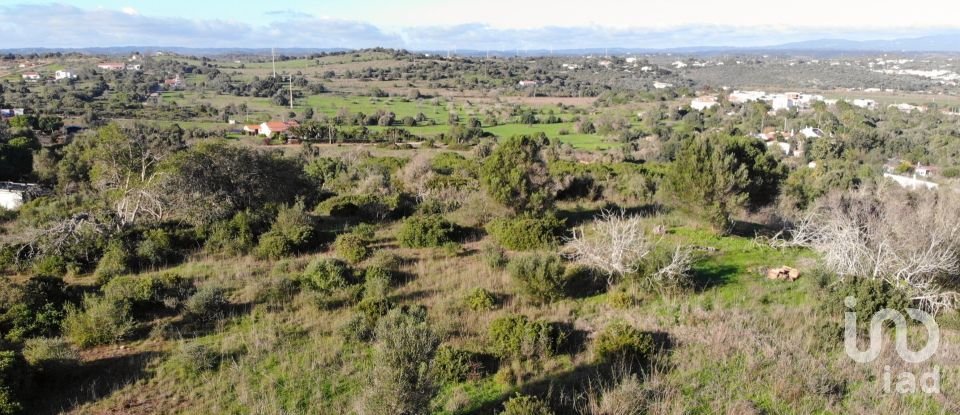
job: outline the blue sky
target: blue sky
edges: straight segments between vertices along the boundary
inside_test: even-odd
[[[401,47],[418,50],[470,49],[561,49],[598,47],[662,48],[706,45],[757,46],[820,38],[877,39],[920,36],[960,29],[956,16],[960,10],[960,1],[920,0],[910,2],[910,7],[888,6],[877,0],[809,0],[788,3],[763,0],[582,0],[572,1],[550,0],[353,0],[221,1],[193,0],[75,0],[71,1],[1,0],[0,15],[0,48],[40,47],[149,46],[222,47]]]

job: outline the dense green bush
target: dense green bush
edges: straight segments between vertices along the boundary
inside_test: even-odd
[[[362,413],[381,414],[404,414],[425,413],[437,391],[437,383],[430,368],[440,340],[426,319],[426,310],[420,307],[411,309],[394,309],[381,318],[376,327],[373,359],[376,363],[371,371],[366,395],[363,400],[366,407]]]
[[[251,216],[246,212],[238,212],[229,220],[221,221],[217,222],[211,226],[210,231],[205,243],[205,248],[208,252],[219,253],[223,253],[231,255],[242,255],[250,252],[255,245],[255,235],[253,229],[253,222]]]
[[[522,315],[503,316],[491,322],[488,331],[488,340],[490,352],[501,358],[542,358],[551,356],[558,352],[566,339],[567,335],[558,325],[540,320],[533,321]]]
[[[509,263],[508,269],[512,279],[524,295],[528,296],[534,300],[548,302],[564,297],[569,276],[566,272],[566,267],[562,259],[558,255],[546,254],[530,254],[516,258]]]
[[[829,314],[838,316],[847,311],[856,312],[858,323],[864,325],[870,321],[874,314],[886,308],[904,312],[910,305],[910,300],[906,293],[879,279],[850,277],[841,283],[835,285],[824,303],[825,308],[829,311]],[[853,297],[856,301],[855,307],[849,309],[845,303],[846,297]]]
[[[176,305],[183,299],[187,298],[193,291],[193,282],[175,274],[165,273],[154,276],[123,276],[114,278],[102,287],[102,291],[106,300],[124,304],[135,309],[144,310],[164,305]]]
[[[336,196],[320,203],[314,210],[315,213],[320,214],[341,217],[355,217],[367,220],[382,220],[391,216],[401,206],[401,199],[396,196],[384,196],[369,194],[362,195],[348,195]]]
[[[45,255],[36,259],[35,259],[32,265],[32,269],[34,276],[43,277],[54,277],[58,278],[66,275],[68,271],[68,263],[62,256],[56,255]]]
[[[122,239],[114,239],[109,242],[94,272],[95,276],[100,283],[104,283],[117,276],[127,274],[131,272],[130,268],[132,260],[132,254]]]
[[[13,351],[6,351],[0,350],[0,415],[14,415],[19,414],[22,409],[20,401],[20,396],[26,387],[28,369],[22,359]]]
[[[456,226],[439,215],[417,215],[409,218],[405,221],[398,232],[396,237],[401,246],[411,248],[438,247],[446,243],[453,241],[453,237],[456,231]]]
[[[16,304],[6,311],[0,318],[0,325],[4,330],[5,334],[3,338],[8,341],[16,342],[28,337],[33,336],[55,335],[59,332],[60,326],[65,313],[61,306],[57,306],[51,303],[46,303],[36,309],[24,304]]]
[[[170,233],[163,229],[152,229],[145,232],[142,239],[137,246],[136,253],[141,262],[145,266],[152,266],[154,267],[164,265],[176,259],[177,253],[173,238]]]
[[[477,357],[474,353],[464,350],[455,348],[448,345],[445,345],[438,348],[432,364],[434,373],[434,377],[437,382],[441,384],[453,384],[462,382],[468,379],[472,375],[477,375],[482,366],[478,361]]]
[[[306,268],[301,276],[301,281],[308,287],[314,290],[326,293],[348,286],[351,282],[352,276],[352,272],[347,264],[340,260],[329,258],[319,258],[312,261]]]
[[[508,249],[521,251],[548,248],[557,244],[558,237],[563,231],[565,222],[551,215],[540,218],[529,216],[520,216],[513,218],[500,218],[490,221],[486,227],[487,232],[502,246]]]
[[[334,248],[338,256],[350,263],[355,264],[360,262],[370,255],[369,241],[362,236],[352,232],[339,235],[334,242]]]
[[[6,311],[0,315],[0,332],[4,332],[4,338],[9,341],[18,342],[31,337],[42,337],[55,336],[59,333],[62,320],[65,314],[64,307],[67,300],[66,286],[62,279],[53,277],[33,277],[20,287],[11,285],[2,288],[9,291],[3,293],[6,297],[1,305]]]
[[[499,413],[502,415],[553,415],[554,413],[544,401],[536,397],[518,394],[504,403],[504,411]]]
[[[618,321],[610,324],[601,331],[594,341],[594,354],[597,360],[605,362],[621,361],[642,362],[648,362],[654,351],[654,344],[652,336],[648,333],[643,332],[623,322]]]
[[[63,328],[66,338],[79,347],[89,347],[118,341],[131,332],[135,324],[129,313],[129,305],[122,302],[112,301],[104,297],[93,296],[88,294],[83,297],[83,304],[82,309],[71,305],[67,305],[67,313],[63,323]]]
[[[495,309],[497,306],[497,300],[495,296],[487,290],[482,288],[476,288],[471,290],[464,300],[464,304],[470,309],[474,311],[486,311]]]
[[[281,208],[269,231],[263,234],[256,249],[257,256],[266,259],[281,259],[303,251],[312,243],[315,236],[315,225],[313,219],[305,212],[303,202],[299,202],[291,206]]]
[[[290,241],[281,234],[268,232],[262,235],[256,248],[255,253],[257,257],[264,259],[278,260],[292,255],[295,250]]]
[[[487,193],[495,200],[515,212],[541,212],[547,210],[552,204],[551,180],[542,151],[548,141],[542,133],[539,137],[521,136],[513,137],[502,142],[496,147],[491,155],[484,160],[480,169],[480,180]]]

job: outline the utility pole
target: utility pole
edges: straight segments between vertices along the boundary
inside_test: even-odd
[[[293,108],[293,104],[292,85],[292,76],[289,76],[289,106],[292,111]]]
[[[272,47],[271,49],[272,57],[272,61],[273,77],[276,78],[276,69],[275,52],[275,48]]]

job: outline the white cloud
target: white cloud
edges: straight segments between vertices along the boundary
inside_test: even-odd
[[[547,7],[546,0],[514,1],[486,0],[484,7],[472,7],[470,13],[463,13],[464,4],[437,5],[429,11],[421,10],[423,3],[402,13],[396,11],[404,6],[394,1],[363,16],[377,22],[382,13],[395,13],[396,22],[417,22],[413,24],[387,27],[345,18],[318,18],[301,9],[267,11],[268,23],[258,24],[229,20],[149,16],[131,7],[114,10],[101,8],[87,9],[61,4],[0,6],[0,48],[59,47],[151,46],[255,48],[273,47],[327,48],[398,47],[417,50],[474,49],[478,50],[559,49],[614,47],[654,49],[693,46],[761,46],[794,41],[828,38],[844,38],[858,40],[921,36],[944,31],[926,26],[920,29],[893,25],[887,27],[829,26],[833,13],[822,13],[822,18],[803,18],[809,14],[803,11],[827,0],[811,0],[788,13],[764,6],[752,14],[736,15],[737,11],[754,0],[741,1],[727,13],[712,17],[712,24],[695,24],[689,22],[708,19],[707,12],[674,1],[654,0],[623,5],[614,14],[612,0],[591,0],[589,8],[579,1],[575,7],[558,1]],[[857,13],[844,6],[839,6],[848,17]],[[910,21],[911,11],[903,11],[904,22]],[[653,18],[661,24],[644,25]],[[869,16],[874,11],[864,10],[862,14]],[[706,10],[718,10],[715,5]]]

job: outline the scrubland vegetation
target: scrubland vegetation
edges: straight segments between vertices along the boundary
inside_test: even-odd
[[[402,52],[376,51],[285,60],[283,70],[302,64],[328,79],[429,83],[418,91],[482,91],[466,100],[451,99],[439,122],[413,95],[392,114],[379,114],[370,130],[359,109],[332,112],[315,75],[302,77],[313,115],[302,120],[301,143],[280,146],[154,122],[125,123],[126,113],[99,110],[108,103],[94,99],[87,131],[58,139],[27,117],[1,125],[0,140],[1,180],[32,180],[50,189],[0,219],[0,414],[37,413],[676,414],[957,413],[960,396],[956,288],[960,262],[960,217],[949,177],[937,192],[895,189],[878,174],[887,158],[899,157],[957,167],[957,120],[936,111],[909,114],[839,105],[770,115],[764,104],[723,104],[702,113],[666,103],[689,92],[682,86],[663,93],[635,84],[678,76],[666,71],[641,80],[550,76],[560,61],[423,60]],[[855,363],[843,350],[844,299],[853,294],[864,335],[873,311],[916,307],[937,315],[942,337],[938,354],[920,365],[905,364],[890,346],[871,364]],[[189,74],[209,91],[264,98],[262,115],[286,105],[262,65],[172,58],[155,62],[158,68],[193,66]],[[545,83],[539,93],[552,97],[595,96],[593,105],[505,105],[490,124],[465,103],[531,74]],[[788,157],[745,134],[783,123],[818,126],[831,135],[809,141],[802,157]],[[937,366],[941,371],[940,394],[885,392],[885,370],[918,372]],[[607,147],[575,146],[537,127],[551,117]],[[399,134],[407,116],[446,125],[437,137],[426,138],[412,125]],[[767,269],[790,265],[803,273],[797,281],[768,280]],[[112,101],[124,88],[108,74],[103,77]],[[144,119],[162,110],[139,104],[129,115]],[[403,62],[403,72],[391,66],[363,67],[384,58]],[[383,103],[345,89],[346,101]],[[216,113],[238,116],[225,102]],[[362,139],[345,126],[366,130]]]

